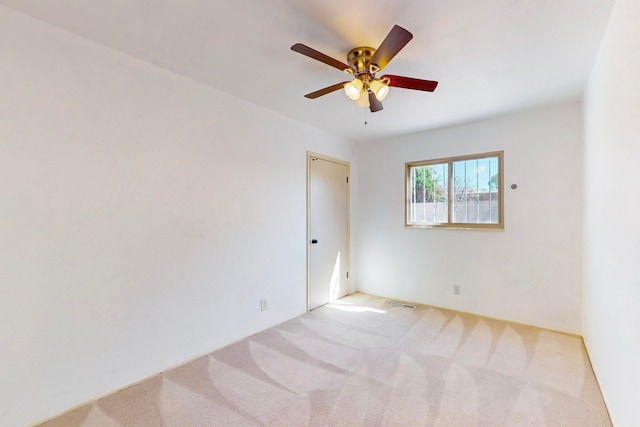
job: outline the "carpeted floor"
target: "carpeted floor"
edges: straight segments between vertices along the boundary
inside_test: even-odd
[[[388,299],[356,293],[156,377],[76,409],[42,425],[46,427],[113,426],[349,426],[611,426],[602,398],[580,337],[432,307],[419,305],[414,309],[392,305]]]

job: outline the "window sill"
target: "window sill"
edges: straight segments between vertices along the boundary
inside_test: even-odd
[[[422,229],[451,229],[474,230],[504,231],[504,224],[470,224],[466,223],[462,224],[427,223],[423,224],[411,223],[409,224],[405,224],[405,228]]]

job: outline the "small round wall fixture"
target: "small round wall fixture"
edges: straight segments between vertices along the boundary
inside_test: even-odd
[[[516,188],[517,190],[517,185],[516,184],[512,184],[511,187],[511,188],[515,190]]]

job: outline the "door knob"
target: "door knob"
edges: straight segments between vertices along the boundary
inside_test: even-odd
[[[312,239],[311,242],[313,244],[317,244],[318,242],[318,240],[316,239]]]

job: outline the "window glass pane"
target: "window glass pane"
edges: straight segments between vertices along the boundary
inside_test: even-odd
[[[487,157],[478,159],[457,161],[453,161],[453,180],[454,206],[451,220],[455,223],[486,223],[497,224],[499,220],[499,176],[498,157]]]
[[[409,222],[414,223],[444,223],[448,222],[448,163],[419,166],[414,166],[410,167],[410,192],[408,204],[409,214]]]

